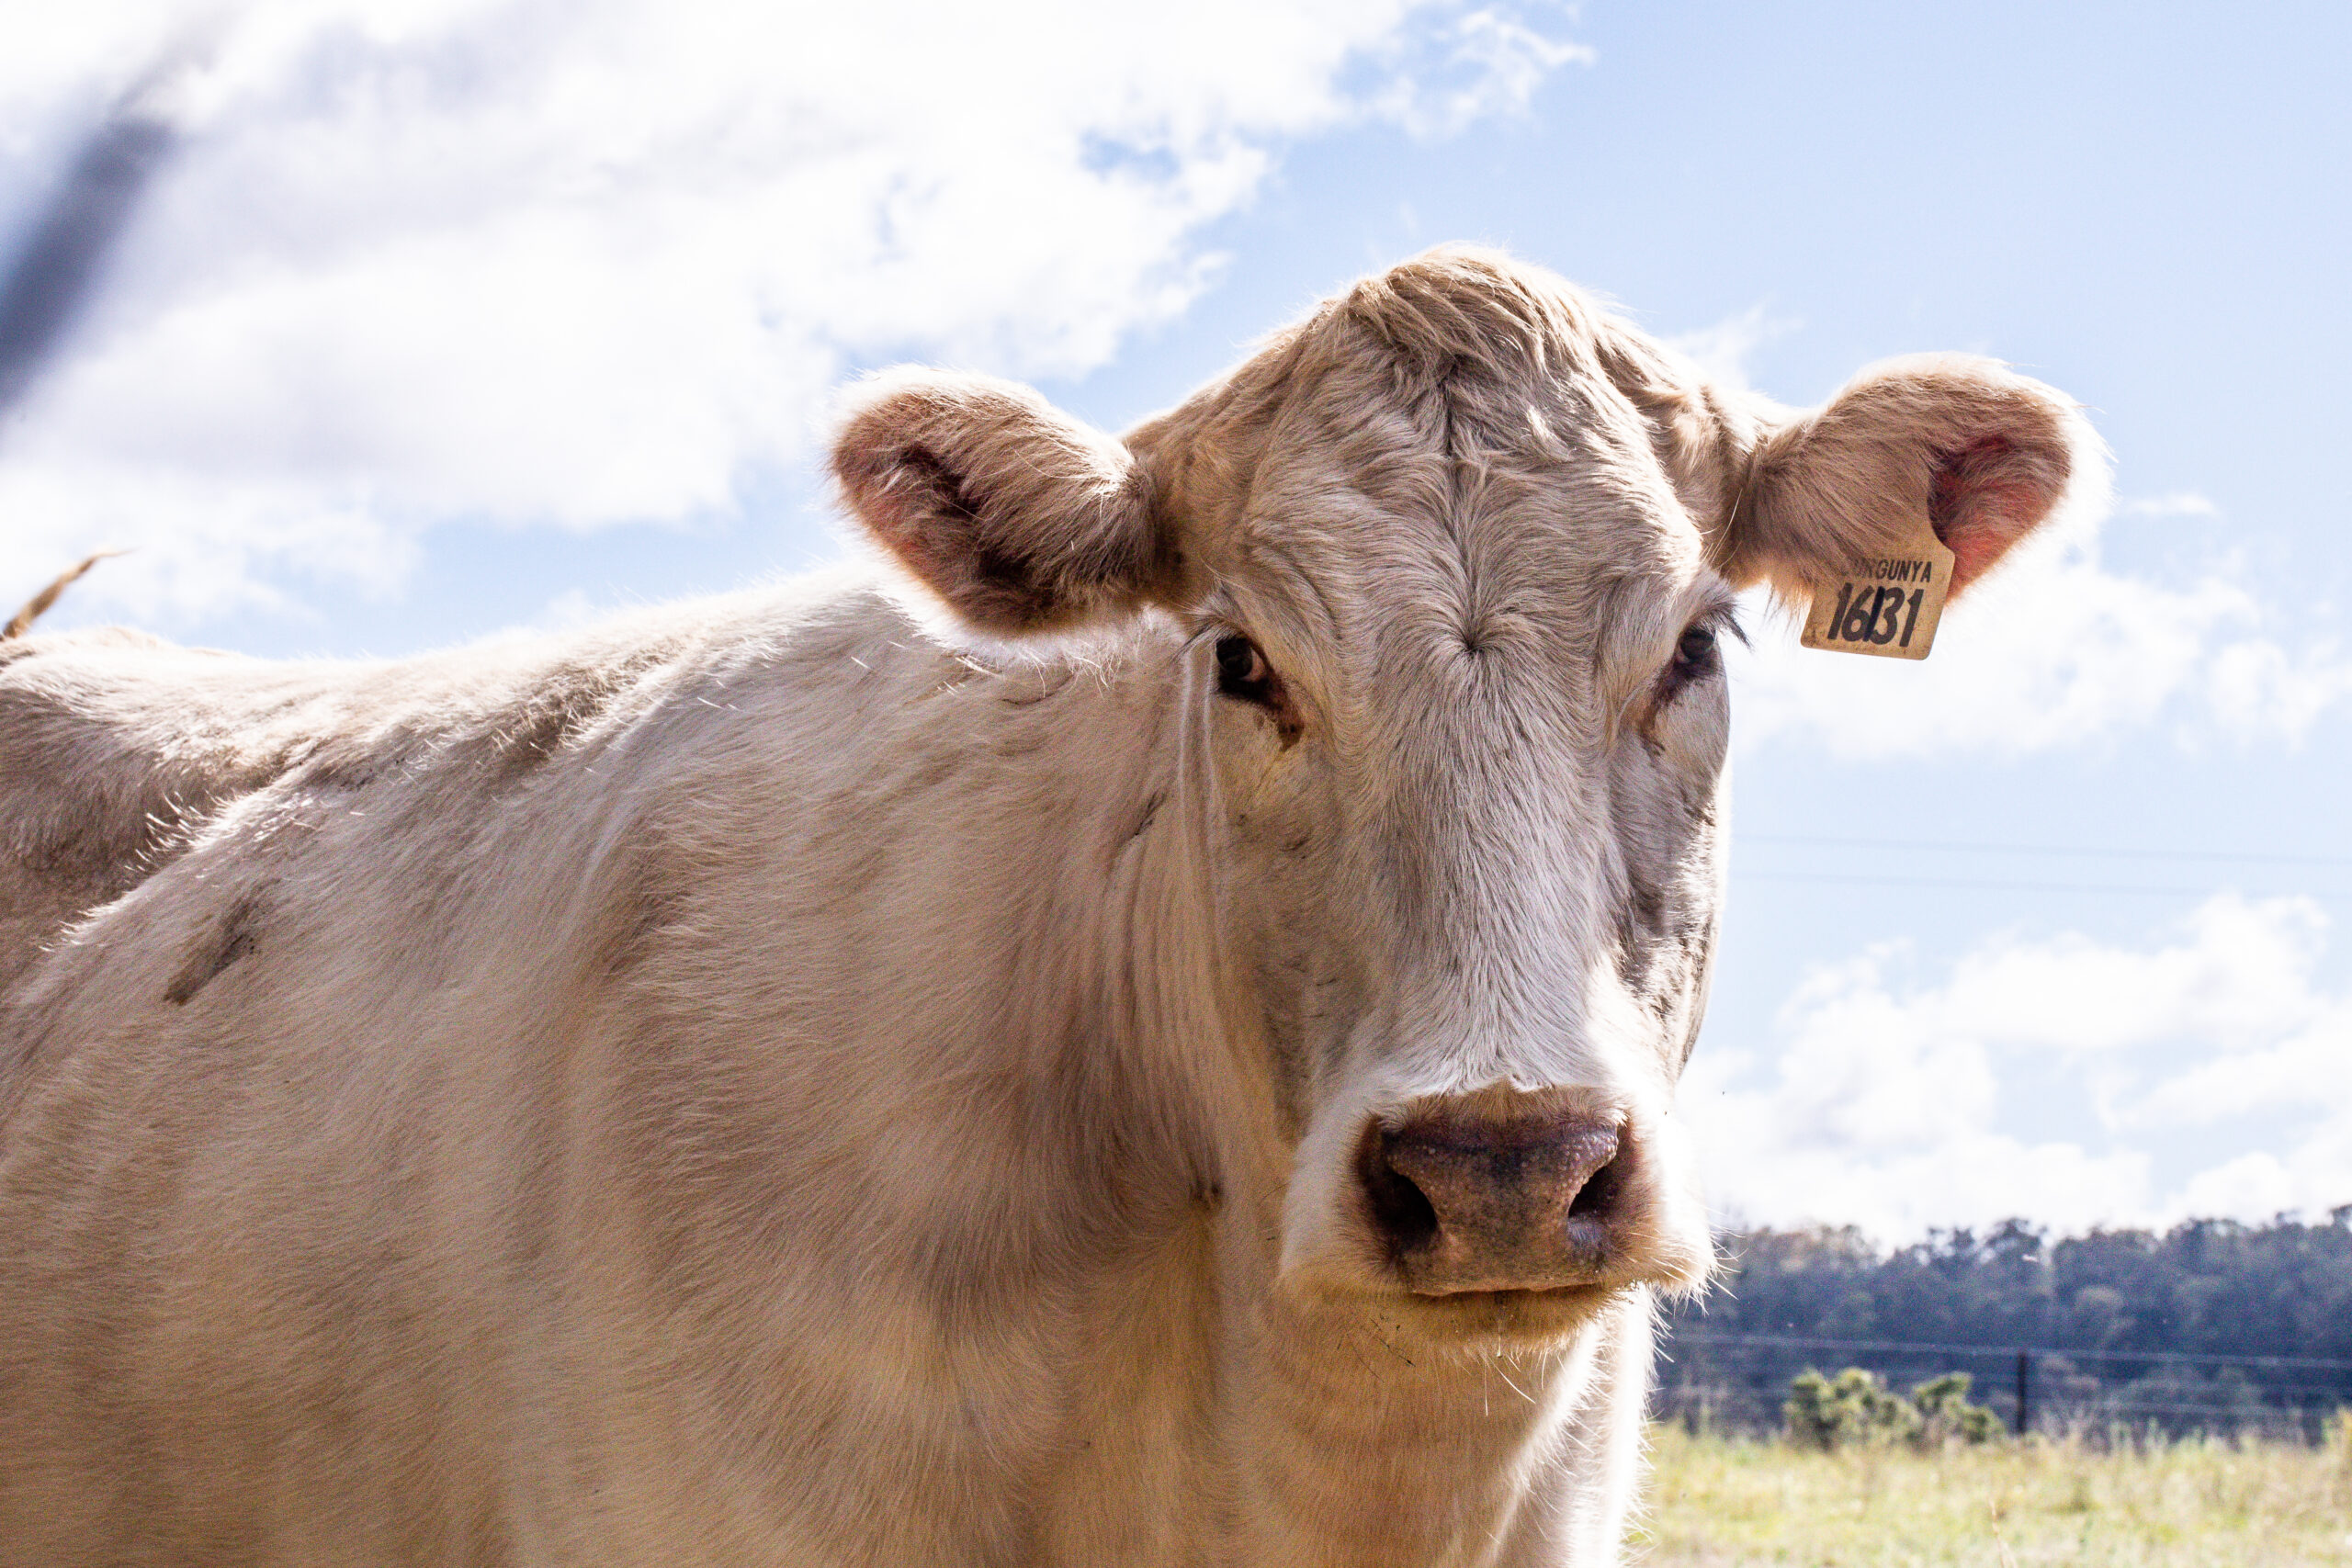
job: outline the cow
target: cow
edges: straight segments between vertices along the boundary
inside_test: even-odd
[[[1114,438],[1001,379],[927,369],[883,373],[848,392],[830,459],[846,509],[879,548],[818,578],[401,661],[275,663],[103,631],[0,642],[0,1552],[11,1568],[160,1563],[1425,1565],[1610,1563],[1637,1500],[1654,1303],[1708,1276],[1713,1243],[1672,1092],[1698,1032],[1724,888],[1725,648],[1745,588],[1800,604],[1823,579],[1932,525],[1967,585],[2087,485],[2101,457],[2075,404],[1983,358],[1893,360],[1803,412],[1713,380],[1550,274],[1489,251],[1442,249],[1353,284],[1177,407]]]

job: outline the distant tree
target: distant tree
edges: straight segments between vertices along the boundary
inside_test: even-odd
[[[1940,1366],[1974,1366],[1996,1410],[2015,1411],[2007,1359],[2019,1348],[2042,1353],[2031,1363],[2033,1413],[2053,1418],[2155,1420],[2177,1427],[2234,1425],[2251,1412],[2317,1423],[2337,1404],[2352,1404],[2352,1369],[2265,1365],[2262,1357],[2352,1360],[2352,1204],[2316,1223],[2282,1216],[2261,1225],[2200,1219],[2161,1232],[2103,1229],[2060,1239],[2027,1221],[1934,1232],[1917,1244],[1883,1250],[1850,1226],[1750,1231],[1720,1237],[1725,1264],[1702,1297],[1671,1306],[1660,1389],[1668,1409],[1702,1410],[1709,1419],[1763,1427],[1780,1416],[1792,1371],[1818,1348],[1757,1345],[1758,1336],[1984,1347],[1980,1361],[1949,1352],[1844,1352],[1879,1371],[1914,1377]],[[2245,1358],[2229,1375],[2210,1365],[2192,1374],[2166,1356]]]

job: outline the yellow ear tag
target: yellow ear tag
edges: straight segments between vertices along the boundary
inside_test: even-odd
[[[1917,660],[1928,656],[1950,587],[1955,557],[1922,517],[1914,538],[1898,552],[1857,562],[1849,570],[1815,586],[1801,640],[1804,648]]]

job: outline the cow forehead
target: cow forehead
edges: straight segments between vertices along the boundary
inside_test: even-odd
[[[1543,378],[1479,366],[1417,378],[1372,355],[1368,375],[1347,366],[1302,390],[1273,427],[1238,531],[1245,593],[1309,655],[1391,678],[1470,655],[1537,680],[1573,678],[1652,648],[1726,592],[1703,565],[1703,542],[1658,462],[1641,416],[1601,378],[1566,370]]]

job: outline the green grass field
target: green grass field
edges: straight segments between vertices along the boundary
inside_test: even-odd
[[[2352,1564],[2352,1422],[2340,1417],[2325,1447],[2193,1440],[2132,1450],[2041,1438],[1919,1454],[1901,1446],[1813,1454],[1770,1440],[1687,1437],[1678,1426],[1654,1432],[1656,1472],[1650,1513],[1629,1550],[1629,1561],[1667,1568],[1798,1564],[1812,1568],[1994,1568],[2053,1563],[2132,1568],[2298,1568]]]

